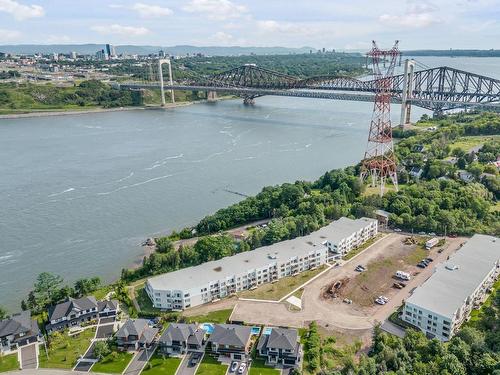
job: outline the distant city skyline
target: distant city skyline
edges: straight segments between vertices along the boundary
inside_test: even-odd
[[[60,0],[0,0],[0,44],[70,44],[83,43],[160,45],[164,46],[185,44],[201,46],[271,46],[349,49],[367,49],[374,38],[383,46],[391,45],[395,39],[401,40],[401,49],[423,49],[472,48],[481,49],[500,48],[500,0],[449,0],[419,1],[384,0],[376,3],[366,0],[341,1],[331,0],[290,1],[282,0],[188,0],[184,1],[162,0],[129,1],[125,0],[72,2]]]

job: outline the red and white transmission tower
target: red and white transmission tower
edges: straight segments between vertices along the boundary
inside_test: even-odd
[[[367,53],[367,58],[371,58],[372,62],[376,93],[374,107],[368,138],[367,146],[362,164],[361,174],[361,178],[364,179],[371,176],[371,186],[376,186],[380,183],[380,195],[383,195],[386,181],[388,177],[391,179],[397,191],[398,188],[397,181],[397,166],[394,151],[390,113],[391,97],[391,90],[393,82],[393,74],[395,66],[401,54],[398,48],[398,41],[396,41],[392,49],[388,50],[380,50],[374,40],[371,51]],[[386,61],[388,64],[385,73],[382,73],[380,65],[382,62],[385,69]]]

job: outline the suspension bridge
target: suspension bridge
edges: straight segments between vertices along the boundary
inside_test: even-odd
[[[145,89],[160,89],[162,94],[162,104],[165,104],[165,91],[170,91],[172,100],[174,90],[205,91],[208,99],[216,100],[218,92],[242,97],[246,104],[252,104],[255,98],[267,95],[373,102],[377,89],[377,79],[365,80],[334,75],[300,78],[259,67],[254,64],[248,64],[217,74],[206,76],[194,76],[177,81],[173,78],[170,60],[162,58],[149,67],[148,79],[126,81],[119,84],[119,88],[132,90]],[[390,76],[390,89],[392,102],[402,104],[401,113],[401,124],[409,124],[412,104],[438,113],[457,108],[474,108],[500,111],[500,80],[445,66],[430,68],[423,65],[414,60],[405,60],[404,73]],[[168,64],[168,81],[164,82],[162,64]]]

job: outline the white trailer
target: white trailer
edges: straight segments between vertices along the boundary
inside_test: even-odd
[[[429,240],[427,240],[425,246],[427,250],[429,250],[433,247],[438,244],[439,240],[438,238],[433,238]]]
[[[397,271],[395,275],[398,278],[402,280],[409,281],[411,278],[409,273],[402,271]]]

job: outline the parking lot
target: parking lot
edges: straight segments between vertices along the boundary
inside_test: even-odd
[[[414,245],[406,245],[402,242],[407,236],[403,234],[392,233],[340,267],[333,268],[306,286],[302,295],[302,311],[289,311],[283,303],[266,303],[255,301],[238,301],[233,312],[231,320],[254,324],[303,327],[314,320],[326,328],[361,337],[370,337],[372,328],[376,323],[384,321],[410,294],[411,290],[419,286],[431,275],[436,264],[442,262],[464,242],[465,238],[448,238],[441,254],[435,248],[429,252],[419,249]],[[399,269],[410,272],[413,276],[403,289],[391,288],[394,282],[393,275]],[[339,281],[343,281],[344,286],[335,298],[324,293]],[[423,255],[432,257],[434,261],[426,268],[422,269],[415,267]],[[385,295],[390,300],[384,305],[374,304],[375,297]],[[354,269],[361,263],[367,270],[359,273]],[[352,304],[343,303],[344,297],[353,300]]]

